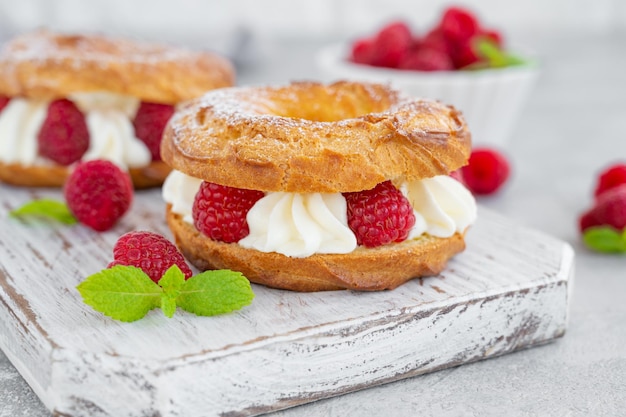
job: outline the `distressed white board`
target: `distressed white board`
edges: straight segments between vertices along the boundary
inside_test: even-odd
[[[25,222],[6,217],[8,211],[33,198],[47,196],[59,197],[58,191],[22,191],[0,184],[0,347],[55,416],[167,417],[250,416],[276,410],[549,342],[565,334],[574,254],[569,245],[538,232],[522,228],[491,212],[479,209],[479,220],[468,235],[468,250],[454,258],[442,275],[410,282],[391,292],[365,293],[344,291],[302,294],[253,286],[256,296],[252,305],[236,313],[215,317],[198,317],[179,310],[171,320],[156,309],[136,323],[120,323],[104,317],[84,304],[74,287],[87,276],[104,268],[110,260],[115,239],[125,231],[147,229],[171,236],[163,221],[164,207],[157,190],[138,193],[131,213],[112,231],[99,234],[81,226],[67,227],[32,221]]]

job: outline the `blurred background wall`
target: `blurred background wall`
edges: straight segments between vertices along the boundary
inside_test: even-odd
[[[233,32],[242,28],[261,37],[353,37],[371,30],[389,20],[401,17],[410,22],[417,29],[430,26],[439,15],[445,4],[452,3],[469,7],[487,24],[503,30],[514,40],[528,35],[565,33],[626,31],[626,0],[462,0],[451,2],[424,0],[234,0],[227,1],[203,0],[0,0],[0,37],[5,38],[22,31],[42,26],[70,31],[87,30],[136,36],[152,40],[167,40],[203,45],[213,43],[219,46],[230,40]]]

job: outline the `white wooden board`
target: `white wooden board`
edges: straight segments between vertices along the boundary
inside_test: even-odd
[[[46,196],[60,197],[58,191],[20,190],[0,184],[0,347],[55,416],[168,417],[251,416],[498,355],[551,341],[565,334],[574,255],[570,245],[535,231],[525,229],[481,208],[478,221],[468,235],[468,250],[454,258],[440,276],[412,281],[391,292],[363,293],[345,291],[302,294],[253,286],[256,296],[252,305],[236,313],[217,317],[198,317],[179,310],[171,320],[156,309],[136,323],[120,323],[104,317],[84,304],[74,287],[87,276],[104,268],[112,257],[111,250],[119,234],[132,230],[151,230],[171,236],[163,221],[164,206],[157,190],[139,193],[130,214],[112,231],[100,234],[79,226],[69,227],[34,221],[23,222],[7,217],[7,212],[31,199]]]

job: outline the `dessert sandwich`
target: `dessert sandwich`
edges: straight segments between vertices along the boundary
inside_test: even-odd
[[[228,60],[216,54],[96,35],[72,35],[40,30],[14,38],[0,49],[0,181],[23,186],[62,186],[74,164],[80,161],[95,159],[111,160],[129,172],[136,188],[160,186],[170,170],[161,160],[159,152],[162,130],[179,103],[199,96],[209,90],[234,85],[234,68]]]
[[[465,249],[464,235],[477,216],[474,197],[462,184],[448,174],[467,163],[472,140],[462,115],[454,108],[435,101],[411,98],[384,85],[341,81],[331,84],[304,82],[268,87],[235,87],[212,91],[177,110],[165,129],[160,150],[164,161],[173,168],[163,187],[167,221],[180,250],[199,270],[227,268],[240,271],[252,282],[292,291],[315,291],[345,289],[369,291],[392,289],[413,278],[439,274],[451,257]]]

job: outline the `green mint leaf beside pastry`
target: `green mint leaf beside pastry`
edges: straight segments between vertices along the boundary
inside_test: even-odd
[[[105,315],[124,322],[131,322],[141,319],[151,310],[157,307],[161,308],[165,316],[172,318],[178,307],[200,316],[210,316],[232,312],[250,304],[254,297],[249,281],[241,273],[228,270],[207,271],[194,276],[187,280],[177,265],[171,265],[157,284],[138,267],[117,265],[92,275],[78,285],[77,288],[85,303]]]
[[[11,217],[35,217],[53,220],[69,225],[76,224],[77,220],[71,212],[66,203],[50,199],[40,199],[36,200],[33,200],[10,212]]]
[[[122,266],[118,265],[91,275],[76,287],[82,296],[84,302],[103,314],[120,321],[131,322],[142,318],[152,309],[161,305],[163,289],[151,280],[141,269],[131,266]]]

